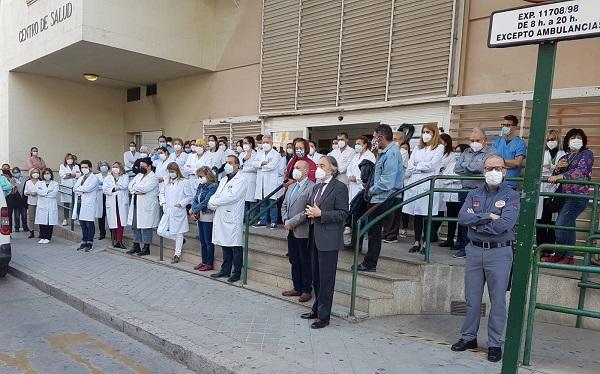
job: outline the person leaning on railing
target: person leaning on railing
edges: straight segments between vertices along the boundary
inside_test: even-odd
[[[560,159],[557,164],[553,175],[548,178],[549,183],[557,183],[560,179],[569,180],[590,180],[594,161],[594,155],[587,147],[587,137],[585,133],[582,129],[572,129],[567,132],[563,142],[563,148],[570,151]],[[584,211],[588,204],[588,199],[566,198],[559,212],[555,225],[560,226],[575,227],[577,217]],[[557,230],[555,231],[556,239],[556,243],[563,245],[575,245],[576,241],[576,231]],[[551,257],[547,256],[542,258],[542,262],[548,262],[564,264],[574,264],[573,252],[565,252]],[[563,193],[575,195],[589,195],[589,186],[585,185],[566,184],[561,185]]]

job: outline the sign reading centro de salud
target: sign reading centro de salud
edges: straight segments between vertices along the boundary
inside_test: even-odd
[[[519,45],[536,44],[543,42],[587,38],[600,36],[600,0],[567,0],[565,1],[554,1],[538,5],[534,5],[494,12],[491,16],[488,44],[489,48],[499,48]]]
[[[72,3],[69,2],[41,17],[41,18],[22,28],[18,33],[19,42],[22,43],[29,39],[30,39],[56,25],[64,21],[72,16],[73,8]]]

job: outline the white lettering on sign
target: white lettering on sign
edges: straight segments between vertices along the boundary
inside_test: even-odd
[[[73,9],[72,3],[68,3],[45,15],[38,20],[30,24],[19,30],[18,37],[21,43],[45,31],[63,21],[71,17]]]
[[[586,38],[600,36],[600,0],[568,0],[546,4],[536,5],[494,12],[491,16],[488,48],[498,48],[518,45],[535,44],[543,42]]]

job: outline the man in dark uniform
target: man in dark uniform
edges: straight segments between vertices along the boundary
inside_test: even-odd
[[[515,239],[515,229],[520,207],[520,195],[503,180],[507,171],[503,158],[494,155],[487,158],[484,165],[485,185],[470,191],[457,219],[460,224],[468,227],[468,237],[470,242],[466,247],[465,282],[465,296],[467,307],[467,314],[461,330],[462,338],[450,348],[454,351],[461,351],[477,348],[477,334],[479,327],[482,298],[485,284],[487,284],[491,307],[488,323],[488,360],[495,363],[501,359],[504,330],[506,323],[506,293],[509,282],[513,256],[512,244]]]

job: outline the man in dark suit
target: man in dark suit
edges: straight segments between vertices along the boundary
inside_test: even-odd
[[[343,234],[345,221],[348,215],[349,204],[348,190],[346,185],[336,179],[338,172],[338,166],[334,157],[327,156],[320,159],[315,176],[320,182],[313,189],[306,211],[310,224],[309,235],[309,246],[312,254],[313,284],[315,295],[315,300],[311,312],[302,314],[300,318],[309,319],[317,319],[310,327],[314,329],[325,328],[329,323],[333,300],[338,256],[338,252],[344,247]]]
[[[288,250],[293,282],[293,289],[283,292],[282,296],[299,296],[299,302],[306,302],[312,299],[312,286],[311,257],[308,244],[309,230],[309,224],[305,212],[306,207],[315,184],[308,179],[310,168],[308,163],[304,160],[298,160],[295,164],[292,173],[292,177],[295,182],[289,186],[283,202],[281,211],[284,227],[289,231],[288,236]]]

